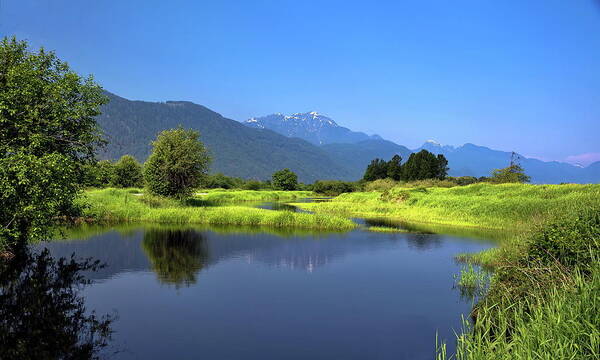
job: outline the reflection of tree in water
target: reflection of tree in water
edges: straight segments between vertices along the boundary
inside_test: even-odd
[[[152,265],[152,267],[161,282],[178,286],[183,284],[186,286],[196,283],[196,275],[204,266],[208,257],[207,253],[206,242],[199,232],[193,230],[153,229],[145,232],[142,246]]]
[[[406,238],[409,246],[418,250],[428,250],[442,246],[442,239],[439,235],[425,234],[419,234],[409,233]]]
[[[95,271],[102,266],[96,261],[89,259],[78,261],[74,257],[54,259],[45,248],[41,253],[32,253],[28,250],[19,252],[15,257],[9,260],[0,260],[0,359],[94,359],[99,357],[100,351],[108,345],[112,332],[110,326],[113,318],[108,316],[97,317],[94,312],[86,312],[84,301],[78,292],[91,282],[81,274],[85,271]]]

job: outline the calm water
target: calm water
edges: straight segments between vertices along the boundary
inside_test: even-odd
[[[44,244],[54,256],[93,257],[107,263],[108,267],[89,275],[95,282],[83,291],[87,308],[102,313],[116,312],[119,318],[111,325],[115,331],[111,349],[120,351],[113,358],[131,359],[433,359],[436,332],[454,347],[453,329],[460,330],[462,314],[468,314],[472,304],[453,287],[453,276],[462,267],[452,259],[456,253],[478,251],[494,244],[462,237],[430,234],[380,234],[358,230],[343,234],[321,234],[249,232],[244,229],[215,229],[128,227],[124,228],[95,228],[73,235],[74,240]]]

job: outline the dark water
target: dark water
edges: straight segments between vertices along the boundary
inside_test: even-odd
[[[88,275],[95,281],[83,291],[87,307],[101,314],[116,311],[118,318],[112,325],[115,332],[111,349],[120,351],[113,358],[129,359],[434,359],[436,332],[454,346],[454,331],[461,327],[461,314],[468,314],[472,304],[453,285],[453,276],[462,267],[452,259],[456,253],[478,251],[494,244],[462,237],[431,234],[380,234],[358,230],[343,234],[326,234],[249,232],[245,229],[196,229],[188,228],[128,227],[112,229],[93,228],[71,235],[75,240],[46,243],[53,256],[93,257],[107,263],[107,267]]]

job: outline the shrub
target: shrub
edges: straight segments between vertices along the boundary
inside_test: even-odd
[[[334,180],[319,180],[314,183],[312,191],[329,196],[336,196],[342,193],[347,193],[355,191],[356,187],[354,183]]]
[[[381,179],[366,183],[364,187],[365,191],[369,192],[372,191],[384,191],[389,190],[398,185],[399,184],[395,181],[391,179]]]
[[[243,189],[248,190],[260,190],[262,187],[263,189],[263,184],[261,182],[254,180],[249,180],[243,185]]]
[[[142,168],[141,164],[131,155],[123,155],[120,159],[114,166],[114,175],[112,180],[112,184],[117,187],[127,188],[128,187],[134,187],[142,185],[143,181],[143,177]]]

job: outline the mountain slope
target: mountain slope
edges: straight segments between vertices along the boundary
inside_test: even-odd
[[[323,150],[303,140],[285,137],[269,130],[250,128],[236,121],[225,118],[219,114],[203,106],[184,101],[171,101],[160,103],[128,100],[107,92],[110,102],[102,107],[102,113],[97,120],[109,140],[109,144],[105,150],[99,154],[101,158],[115,159],[125,154],[131,154],[141,161],[146,159],[150,151],[150,142],[155,139],[157,133],[163,130],[181,126],[200,131],[201,139],[210,150],[213,157],[211,172],[222,172],[228,175],[247,178],[268,179],[274,171],[287,167],[297,173],[300,181],[309,182],[320,179],[349,178],[348,170],[331,160]]]
[[[295,137],[303,139],[317,145],[336,143],[355,143],[366,140],[373,139],[381,139],[376,135],[370,136],[364,133],[351,131],[347,128],[338,125],[335,121],[330,118],[313,111],[305,113],[297,113],[290,115],[285,115],[280,113],[259,117],[254,117],[246,121],[244,125],[254,128],[272,130],[282,135],[289,137]]]

